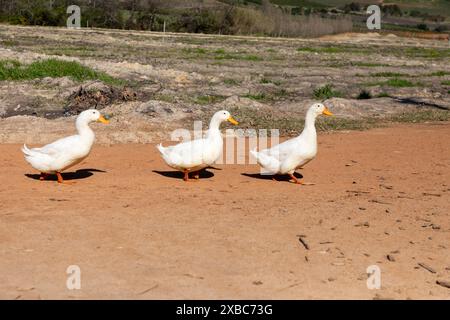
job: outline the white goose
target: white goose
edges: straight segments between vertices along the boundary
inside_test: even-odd
[[[315,125],[316,117],[322,114],[329,116],[333,114],[321,103],[316,103],[309,108],[306,114],[304,130],[298,137],[288,140],[269,149],[265,149],[259,152],[255,150],[250,151],[252,155],[256,158],[258,163],[263,169],[265,174],[288,174],[296,184],[302,184],[294,175],[295,170],[300,168],[315,158],[317,151],[317,137]]]
[[[58,179],[58,183],[66,183],[62,177],[61,172],[83,161],[89,154],[95,139],[95,134],[89,126],[89,123],[96,121],[106,124],[110,122],[102,116],[99,111],[91,109],[82,112],[76,119],[76,127],[78,134],[60,139],[52,143],[46,145],[40,148],[34,148],[30,149],[24,144],[22,151],[25,155],[25,159],[32,167],[41,172],[40,180],[44,180],[50,174],[56,174]]]
[[[239,124],[230,114],[228,111],[222,110],[215,113],[212,118],[205,138],[189,141],[172,146],[164,147],[160,143],[157,147],[167,165],[177,170],[184,172],[184,181],[189,181],[189,172],[195,172],[195,178],[199,179],[199,171],[211,165],[218,160],[222,152],[223,146],[223,141],[219,127],[222,122],[227,121],[235,125]]]

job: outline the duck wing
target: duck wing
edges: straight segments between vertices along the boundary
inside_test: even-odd
[[[42,171],[55,171],[63,169],[78,159],[78,154],[73,152],[79,149],[80,141],[78,136],[71,136],[63,138],[39,148],[28,148],[25,144],[22,148],[22,152],[24,153],[26,161],[30,163],[35,168]]]
[[[251,150],[250,152],[256,159],[258,163],[263,168],[266,173],[272,173],[274,174],[278,172],[280,167],[280,162],[277,157],[272,156],[268,151],[267,153],[268,149],[264,150],[260,151],[262,152],[258,152],[255,150]]]
[[[275,157],[281,162],[292,155],[299,146],[298,144],[298,140],[295,138],[286,141],[275,146],[269,149],[263,150],[263,152],[265,152],[273,157]]]
[[[203,155],[208,142],[204,139],[199,139],[197,140],[189,141],[172,146],[164,147],[160,144],[157,147],[166,163],[170,166],[173,166],[183,168],[189,168],[201,165],[203,164]]]

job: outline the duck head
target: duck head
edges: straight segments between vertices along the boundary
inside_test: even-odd
[[[321,103],[315,103],[309,108],[309,112],[310,112],[316,117],[320,115],[324,115],[329,116],[333,115],[325,105]]]
[[[80,113],[77,119],[77,122],[82,122],[87,124],[93,122],[100,122],[106,124],[110,123],[109,122],[98,110],[93,109],[89,109],[84,111]]]
[[[227,121],[233,124],[234,125],[238,125],[238,123],[231,115],[228,111],[224,110],[220,110],[214,114],[212,120],[213,120],[218,123],[222,122]]]

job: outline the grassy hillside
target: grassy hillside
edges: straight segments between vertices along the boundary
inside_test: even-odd
[[[176,0],[172,1],[154,0],[141,1],[133,0],[115,0],[101,1],[79,0],[73,2],[81,7],[81,27],[89,27],[176,32],[220,34],[260,35],[282,37],[310,37],[354,31],[367,31],[365,24],[366,15],[365,10],[366,5],[378,1],[370,0],[244,0],[194,0],[188,1]],[[428,31],[448,32],[450,28],[449,20],[450,0],[440,0],[428,1],[416,0],[392,1],[386,0],[382,6],[383,18],[383,30]],[[0,22],[23,25],[66,26],[67,16],[66,10],[68,1],[64,0],[53,0],[49,6],[48,0],[19,0],[12,2],[5,0],[0,0]]]
[[[404,11],[418,10],[430,14],[438,14],[450,16],[450,0],[400,0],[392,1],[386,0],[382,3],[386,5],[392,4],[396,4]],[[377,3],[377,1],[369,0],[271,0],[271,2],[279,5],[290,6],[317,7],[341,7],[352,2],[368,5]]]

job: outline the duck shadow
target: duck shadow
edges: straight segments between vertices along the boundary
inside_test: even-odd
[[[96,172],[104,173],[108,172],[103,170],[97,169],[81,169],[74,172],[68,172],[62,173],[62,176],[64,180],[76,180],[85,179],[93,175],[95,171]],[[25,176],[31,179],[38,180],[40,180],[40,174],[25,174]],[[55,174],[50,174],[46,177],[45,181],[57,181],[57,178]]]
[[[241,173],[241,175],[252,178],[257,179],[267,180],[271,180],[274,178],[278,181],[287,181],[291,180],[290,176],[286,174],[284,175],[273,175],[269,174],[251,173]],[[294,176],[298,179],[304,178],[302,177],[304,176],[297,172],[294,172]]]
[[[156,173],[165,177],[179,179],[183,179],[184,175],[184,173],[180,171],[165,171],[153,170],[154,173]],[[199,178],[201,179],[205,179],[212,178],[214,175],[215,174],[205,169],[199,172]],[[193,178],[192,174],[189,174],[190,178]]]

